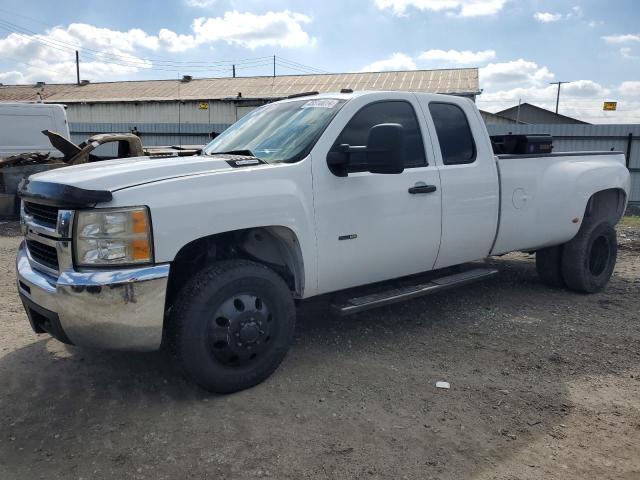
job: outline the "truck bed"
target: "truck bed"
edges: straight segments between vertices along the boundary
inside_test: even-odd
[[[607,188],[605,181],[610,181],[612,175],[621,175],[620,163],[625,164],[624,153],[606,151],[604,152],[562,152],[543,154],[517,154],[497,155],[495,159],[499,173],[500,193],[500,211],[497,235],[491,253],[495,255],[517,250],[534,250],[548,246],[561,244],[571,239],[579,230],[584,213],[584,206],[588,198],[583,198],[583,185],[598,185],[601,181],[603,190]]]

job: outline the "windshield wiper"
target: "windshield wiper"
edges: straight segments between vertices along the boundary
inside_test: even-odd
[[[243,156],[257,158],[254,153],[247,149],[243,149],[245,150],[234,150],[222,152],[212,152],[208,154],[210,155],[221,155],[225,154]]]

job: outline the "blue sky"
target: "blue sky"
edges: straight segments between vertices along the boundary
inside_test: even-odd
[[[594,122],[640,122],[640,0],[384,0],[338,1],[235,0],[111,1],[64,2],[0,0],[0,83],[65,82],[75,81],[74,48],[80,48],[82,77],[94,81],[172,78],[188,73],[197,77],[230,75],[232,63],[236,62],[239,76],[271,74],[270,55],[278,55],[277,74],[291,74],[315,71],[339,72],[480,66],[480,85],[484,92],[478,99],[478,106],[493,112],[526,101],[549,108],[555,105],[555,88],[548,83],[557,80],[574,82],[563,86],[561,112]],[[619,112],[602,112],[602,100],[619,100]]]

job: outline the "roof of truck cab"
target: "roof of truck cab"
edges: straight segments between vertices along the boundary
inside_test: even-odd
[[[323,93],[337,91],[346,88],[356,91],[370,90],[383,91],[404,91],[438,93],[473,96],[480,93],[477,68],[398,71],[271,76],[208,78],[192,79],[184,82],[179,79],[108,82],[78,84],[0,85],[0,102],[37,100],[38,93],[46,103],[90,103],[180,101],[265,99],[283,98],[296,93],[316,91]]]

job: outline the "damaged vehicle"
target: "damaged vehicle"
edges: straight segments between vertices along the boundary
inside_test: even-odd
[[[144,156],[77,165],[32,176],[20,186],[25,239],[17,254],[17,287],[33,329],[79,347],[150,351],[167,345],[189,378],[210,391],[228,393],[254,386],[274,373],[292,344],[298,301],[326,294],[336,315],[345,315],[469,284],[496,275],[495,269],[465,263],[513,251],[536,252],[538,273],[546,284],[587,294],[605,289],[615,267],[617,248],[615,226],[624,213],[631,184],[623,153],[612,152],[551,152],[550,139],[502,139],[493,145],[476,105],[466,98],[422,93],[345,91],[333,94],[297,96],[260,107],[233,124],[195,156],[158,158]]]
[[[178,157],[196,155],[202,151],[202,146],[195,145],[183,146],[162,146],[144,147],[139,136],[129,133],[109,133],[93,135],[77,146],[70,139],[65,117],[63,119],[66,131],[62,134],[46,129],[38,133],[37,138],[42,132],[48,139],[51,145],[42,146],[42,139],[36,144],[31,140],[31,148],[25,145],[20,145],[21,152],[15,149],[9,151],[13,154],[0,159],[0,176],[2,180],[0,191],[0,218],[17,218],[20,206],[15,197],[16,189],[20,180],[38,172],[67,166],[113,159],[146,156],[154,158],[165,157]],[[15,121],[19,116],[13,113],[11,117],[18,126],[25,122]],[[63,155],[61,158],[57,152],[51,153],[51,146]],[[46,105],[46,107],[59,107],[64,112],[61,105]],[[26,118],[32,122],[33,115]],[[42,104],[28,104],[29,107]],[[34,137],[32,130],[29,138]]]
[[[140,137],[131,133],[111,133],[97,134],[90,137],[85,141],[77,145],[58,133],[47,130],[41,132],[48,137],[52,145],[65,156],[61,159],[66,165],[77,165],[85,163],[121,158],[129,158],[145,156],[155,157],[176,156],[187,156],[199,154],[202,150],[202,146],[175,146],[143,147]],[[103,147],[113,144],[113,155],[98,155],[96,151],[99,147]]]

